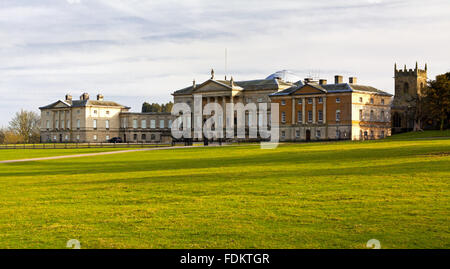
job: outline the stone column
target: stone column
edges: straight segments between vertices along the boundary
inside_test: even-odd
[[[303,97],[302,100],[302,124],[305,124],[306,115],[305,117],[306,111],[305,112],[306,107],[306,103],[305,105],[306,100],[307,99]]]
[[[316,98],[314,97],[312,98],[313,104],[313,112],[312,110],[313,116],[313,124],[317,123],[316,122]]]
[[[292,124],[295,124],[295,98],[292,98]]]

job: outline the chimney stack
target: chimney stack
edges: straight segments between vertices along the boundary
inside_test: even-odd
[[[320,85],[326,85],[327,84],[327,80],[325,79],[320,79],[319,82]]]
[[[338,84],[343,83],[343,76],[337,75],[335,77],[335,84]]]
[[[65,96],[65,100],[68,101],[72,101],[72,96],[70,94],[66,94]]]
[[[102,94],[97,94],[97,101],[103,101],[104,97]]]
[[[349,77],[349,83],[352,84],[357,84],[357,78],[355,77]]]
[[[304,79],[304,81],[305,83],[309,83],[313,81],[313,78],[308,78],[310,77]]]
[[[80,96],[80,100],[89,100],[89,94],[88,93],[84,93]]]

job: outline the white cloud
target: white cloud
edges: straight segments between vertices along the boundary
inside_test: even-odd
[[[241,1],[158,1],[116,0],[66,1],[44,0],[33,2],[17,0],[4,0],[0,6],[0,78],[0,126],[6,124],[13,112],[23,107],[35,110],[70,91],[75,97],[85,90],[94,94],[98,91],[139,111],[142,101],[169,101],[174,90],[190,85],[193,78],[199,81],[208,78],[210,68],[214,67],[219,77],[224,72],[224,49],[228,48],[228,69],[236,80],[262,78],[277,70],[291,69],[305,77],[311,70],[330,80],[337,73],[357,76],[359,82],[393,92],[393,63],[414,65],[416,60],[421,64],[428,62],[430,77],[448,70],[450,37],[444,34],[450,26],[450,20],[446,14],[450,6],[449,1],[355,1]]]

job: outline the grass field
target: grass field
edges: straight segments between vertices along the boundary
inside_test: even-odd
[[[450,139],[418,139],[407,137],[382,141],[284,144],[273,150],[262,150],[256,145],[232,146],[217,148],[193,148],[142,152],[103,156],[22,163],[0,164],[0,248],[64,248],[68,239],[80,240],[82,248],[364,248],[367,241],[373,238],[380,240],[382,248],[450,248]],[[18,154],[27,154],[33,150],[18,151],[0,152],[0,158],[16,158]]]

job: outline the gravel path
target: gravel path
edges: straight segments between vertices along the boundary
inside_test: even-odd
[[[111,151],[107,152],[89,153],[80,154],[66,155],[58,156],[46,157],[32,158],[26,159],[10,160],[6,160],[0,161],[0,163],[8,163],[27,162],[34,161],[51,160],[69,158],[88,157],[92,156],[107,155],[113,154],[126,153],[144,151],[158,150],[177,149],[181,148],[200,147],[204,147],[202,146],[175,146],[173,147],[158,147],[154,148],[134,149],[127,150]]]

